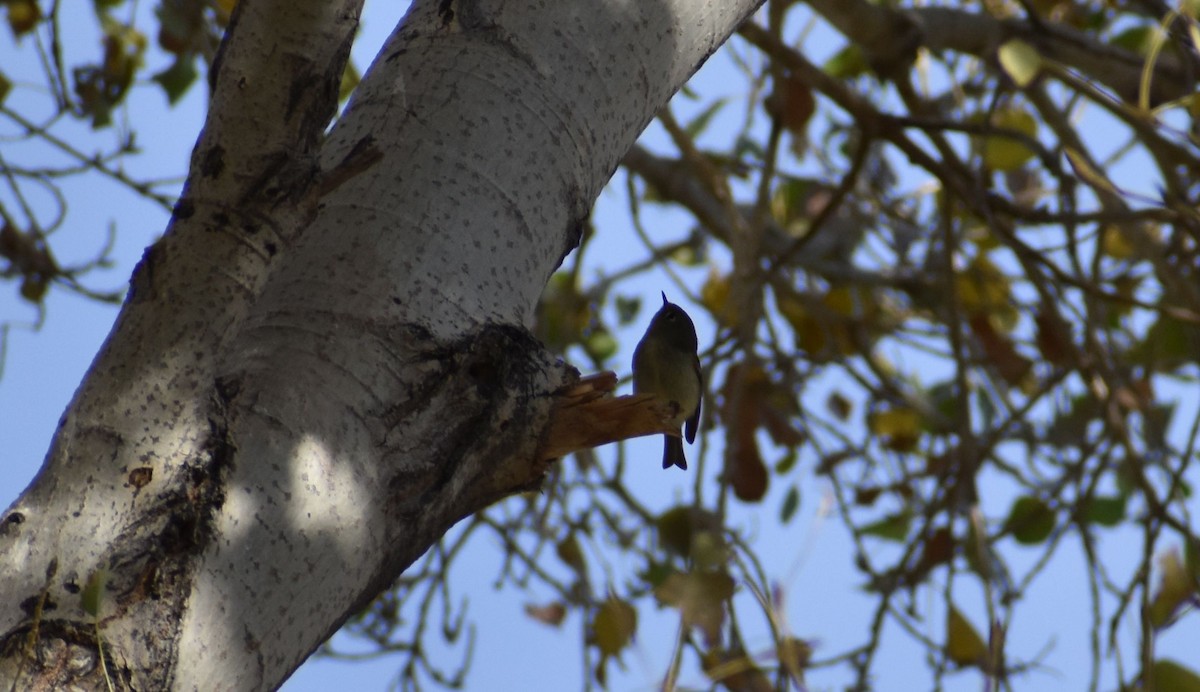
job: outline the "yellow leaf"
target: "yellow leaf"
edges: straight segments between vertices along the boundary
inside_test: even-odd
[[[1041,65],[1041,58],[1036,49],[1025,42],[1018,39],[1012,39],[1001,45],[998,51],[998,59],[1003,69],[1018,87],[1023,88],[1029,85],[1037,75]]]
[[[1015,170],[1034,157],[1034,151],[1017,139],[1006,135],[990,135],[984,138],[981,155],[984,162],[990,169],[1003,172]],[[1033,114],[1022,108],[1014,106],[999,110],[992,114],[989,122],[992,127],[1018,131],[1032,138],[1036,138],[1038,130],[1037,120]]]
[[[1161,628],[1168,623],[1181,604],[1187,600],[1197,590],[1196,582],[1185,568],[1178,551],[1172,550],[1159,556],[1158,560],[1161,577],[1159,588],[1149,607],[1149,618],[1154,628]]]
[[[1128,259],[1134,255],[1134,249],[1127,237],[1120,227],[1112,224],[1105,224],[1101,231],[1101,248],[1103,253],[1115,259]]]
[[[875,412],[868,415],[868,427],[871,433],[878,436],[899,437],[917,437],[920,432],[922,419],[918,411],[910,408],[894,408]]]
[[[217,0],[216,3],[218,23],[222,26],[227,25],[237,4],[237,0]]]
[[[969,665],[976,664],[984,660],[987,654],[987,647],[979,634],[966,618],[952,605],[950,605],[947,618],[947,654],[952,661],[961,665]]]

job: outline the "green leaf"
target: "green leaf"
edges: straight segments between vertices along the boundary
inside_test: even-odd
[[[1055,513],[1045,502],[1038,498],[1030,496],[1021,496],[1014,502],[1004,526],[1005,530],[1011,533],[1018,542],[1027,545],[1034,545],[1042,542],[1049,537],[1055,526]]]
[[[986,657],[988,650],[986,645],[981,636],[966,618],[961,614],[957,608],[950,605],[947,616],[946,635],[947,639],[946,648],[948,657],[953,661],[961,665],[978,664]]]
[[[775,464],[774,472],[778,475],[783,475],[789,473],[795,466],[799,458],[794,447],[789,449],[787,453]]]
[[[832,77],[840,79],[850,79],[866,74],[869,70],[869,66],[861,47],[856,44],[850,44],[832,56],[824,65],[822,69]]]
[[[911,514],[907,512],[901,512],[883,518],[864,527],[861,531],[864,535],[870,535],[889,540],[900,542],[904,541],[907,536],[911,520]]]
[[[84,611],[94,617],[99,617],[100,610],[104,589],[110,576],[107,570],[101,568],[91,573],[81,593],[81,604]]]
[[[1155,690],[1168,690],[1172,692],[1200,692],[1200,675],[1185,667],[1173,661],[1166,659],[1159,659],[1152,664],[1150,675]]]
[[[727,99],[722,98],[715,101],[702,111],[684,127],[685,132],[693,139],[698,138],[708,126],[713,118],[727,102]]]
[[[998,51],[998,59],[1001,66],[1019,88],[1025,88],[1033,81],[1041,67],[1041,57],[1035,48],[1018,39],[1012,39],[1001,45]]]
[[[191,86],[197,79],[198,73],[194,65],[195,55],[186,53],[177,56],[171,67],[154,75],[152,79],[162,87],[171,105],[175,105],[186,93]]]
[[[637,628],[637,612],[629,603],[611,595],[597,610],[592,628],[593,640],[604,656],[615,656],[630,643]]]
[[[590,332],[582,344],[585,350],[592,359],[599,363],[604,362],[618,351],[618,345],[615,339],[607,329],[602,327],[597,327]]]
[[[641,301],[640,297],[630,297],[619,295],[614,299],[614,307],[616,310],[618,318],[618,323],[623,326],[630,324],[636,317],[641,308]]]
[[[573,531],[565,538],[556,545],[556,554],[563,562],[579,575],[584,575],[587,569],[585,557],[580,545]]]
[[[1160,315],[1157,321],[1149,328],[1143,341],[1133,346],[1129,351],[1128,359],[1137,364],[1147,366],[1158,372],[1170,371],[1183,365],[1195,362],[1200,355],[1200,328],[1166,315]]]
[[[1123,495],[1115,496],[1097,496],[1088,500],[1084,506],[1083,518],[1086,523],[1093,523],[1108,527],[1115,527],[1124,519],[1126,506],[1127,496]]]
[[[1158,25],[1144,25],[1130,28],[1114,36],[1110,42],[1112,46],[1124,49],[1144,56],[1150,52],[1159,30]]]
[[[796,486],[792,486],[785,497],[781,509],[781,523],[787,523],[793,517],[799,506],[800,500],[799,490]]]

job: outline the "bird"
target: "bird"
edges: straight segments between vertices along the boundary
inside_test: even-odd
[[[675,405],[677,412],[671,423],[682,428],[688,444],[694,442],[699,423],[703,386],[698,353],[698,341],[693,322],[683,308],[669,301],[662,291],[662,306],[653,317],[644,335],[636,347],[633,356],[633,387],[635,393],[648,393]],[[687,466],[682,439],[678,436],[664,435],[663,468],[677,467],[686,471]]]

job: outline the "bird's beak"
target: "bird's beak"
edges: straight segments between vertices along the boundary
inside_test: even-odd
[[[668,301],[665,295],[665,292],[661,292],[664,306],[668,304]]]

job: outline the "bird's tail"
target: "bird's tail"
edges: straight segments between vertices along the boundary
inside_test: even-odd
[[[684,452],[682,439],[678,437],[669,435],[664,435],[664,446],[663,467],[664,469],[676,466],[683,470],[687,470],[687,464]]]

